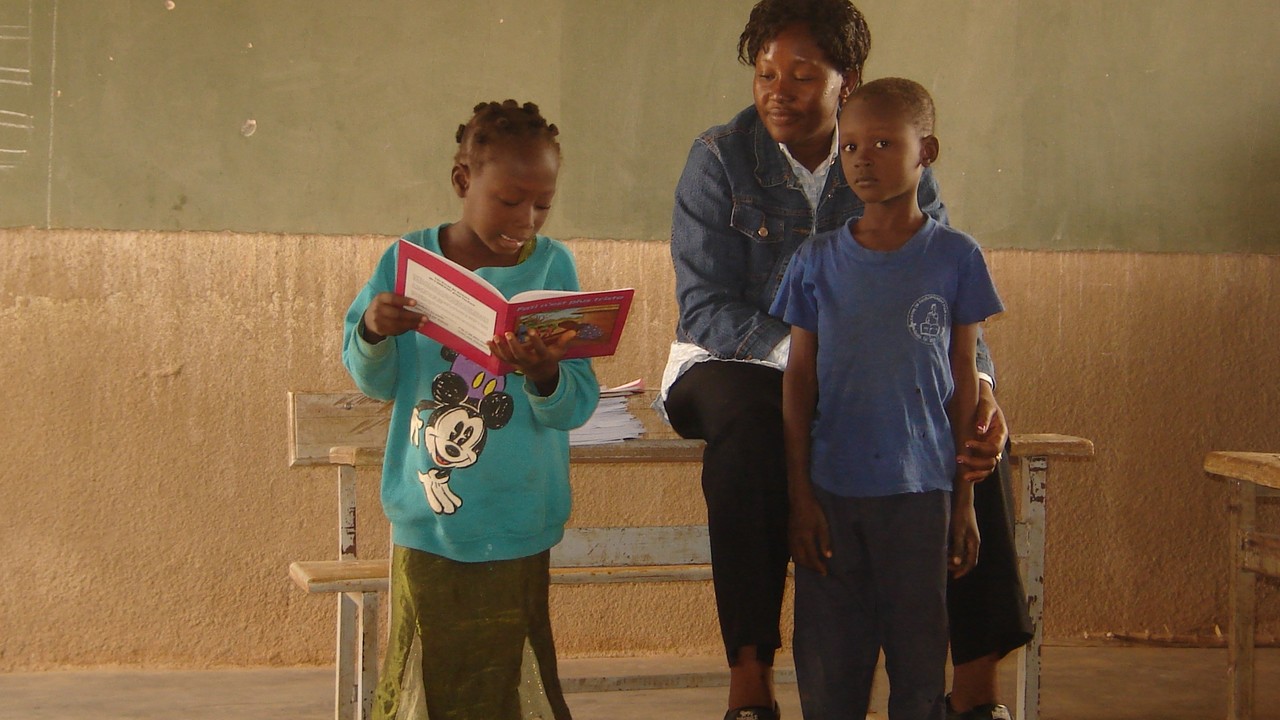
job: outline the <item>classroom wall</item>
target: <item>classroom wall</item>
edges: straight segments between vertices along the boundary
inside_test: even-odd
[[[533,97],[564,130],[566,164],[549,233],[569,239],[586,286],[634,284],[638,303],[621,352],[596,366],[604,382],[658,381],[675,314],[666,238],[671,190],[693,134],[749,102],[749,71],[733,64],[733,47],[750,2],[540,0],[536,2],[259,2],[0,0],[0,130],[0,305],[3,495],[0,505],[0,671],[112,665],[178,667],[320,664],[331,662],[333,602],[300,593],[285,576],[290,560],[333,556],[334,492],[330,472],[285,467],[285,392],[351,387],[338,361],[340,317],[377,257],[398,232],[457,216],[445,183],[454,129],[478,98]],[[1198,470],[1206,451],[1280,448],[1277,387],[1280,187],[1267,172],[1277,158],[1278,58],[1269,50],[1280,8],[1260,0],[1205,5],[1184,0],[947,2],[862,2],[875,36],[868,74],[915,76],[934,90],[942,115],[941,185],[956,222],[983,241],[1008,311],[987,328],[1000,371],[999,395],[1015,432],[1059,432],[1092,438],[1099,452],[1093,462],[1055,464],[1049,486],[1046,633],[1051,643],[1093,641],[1109,632],[1212,644],[1226,624],[1225,490]],[[709,586],[555,588],[554,622],[565,655],[718,651]],[[575,469],[575,524],[697,522],[703,510],[689,469],[636,470],[634,475]],[[1280,624],[1276,584],[1263,583],[1259,637],[1275,641]],[[371,502],[362,523],[381,537]]]
[[[286,391],[350,388],[339,360],[341,315],[390,237],[0,230],[0,335],[12,340],[0,363],[6,387],[4,522],[1,526],[0,670],[106,665],[191,666],[324,664],[332,651],[333,598],[305,596],[286,579],[290,560],[333,557],[336,520],[333,472],[286,468]],[[1267,319],[1280,314],[1280,256],[993,250],[989,262],[1010,311],[989,325],[989,339],[1001,366],[1000,395],[1014,432],[1057,432],[1092,438],[1099,449],[1095,461],[1054,464],[1048,488],[1046,633],[1051,643],[1149,631],[1211,644],[1226,620],[1226,492],[1199,470],[1205,452],[1222,448],[1264,450],[1280,447],[1274,369],[1279,345]],[[555,588],[556,628],[564,654],[717,650],[710,587],[705,584]],[[656,242],[572,239],[585,285],[630,284],[638,289],[635,313],[619,355],[596,365],[603,382],[614,384],[639,377],[656,384],[675,312],[666,246]],[[696,479],[691,469],[577,468],[574,524],[678,524],[703,520]],[[1274,586],[1262,590],[1260,633],[1264,640],[1280,631]],[[383,526],[372,501],[362,521],[370,557],[382,550]],[[376,477],[364,478],[365,500],[375,500]]]

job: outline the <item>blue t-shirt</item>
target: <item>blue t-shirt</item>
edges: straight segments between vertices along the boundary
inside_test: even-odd
[[[770,312],[788,323],[818,334],[817,376],[818,396],[812,431],[811,482],[840,496],[867,497],[951,489],[956,468],[954,443],[945,406],[955,388],[948,363],[951,325],[977,323],[1003,310],[978,244],[967,235],[929,219],[898,251],[878,252],[860,246],[850,232],[857,219],[837,230],[815,236],[798,250],[788,267]]]

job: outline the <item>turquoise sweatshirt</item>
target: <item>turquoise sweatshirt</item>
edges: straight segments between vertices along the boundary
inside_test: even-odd
[[[589,359],[562,360],[558,386],[551,396],[542,398],[520,373],[495,376],[416,331],[369,344],[357,332],[364,312],[377,293],[394,290],[398,247],[391,245],[346,314],[342,360],[360,390],[370,397],[394,401],[381,485],[382,505],[392,524],[394,543],[467,563],[527,557],[550,548],[560,540],[570,511],[568,431],[585,423],[597,405],[599,387]],[[539,235],[533,253],[518,266],[480,268],[477,273],[508,296],[533,289],[578,290],[579,286],[573,256],[561,242]],[[439,254],[438,234],[444,225],[408,234],[405,239]]]

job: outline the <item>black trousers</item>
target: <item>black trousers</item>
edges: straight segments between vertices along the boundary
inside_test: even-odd
[[[673,427],[682,437],[703,439],[708,443],[703,457],[702,486],[707,505],[715,594],[722,637],[730,664],[734,664],[739,647],[755,645],[759,660],[770,664],[781,643],[779,624],[789,556],[787,530],[788,513],[781,405],[782,372],[761,365],[740,362],[708,361],[693,365],[670,389],[665,407]],[[1014,544],[1010,475],[1006,460],[991,477],[975,486],[975,505],[982,542],[978,566],[963,579],[948,584],[952,663],[960,664],[994,653],[1002,656],[1030,640],[1031,627]]]

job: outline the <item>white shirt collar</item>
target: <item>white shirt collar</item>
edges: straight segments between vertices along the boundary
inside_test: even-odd
[[[816,210],[820,197],[832,165],[836,158],[838,149],[838,134],[833,130],[830,151],[826,159],[811,172],[794,158],[783,143],[777,144],[790,165],[810,204],[811,208]]]

